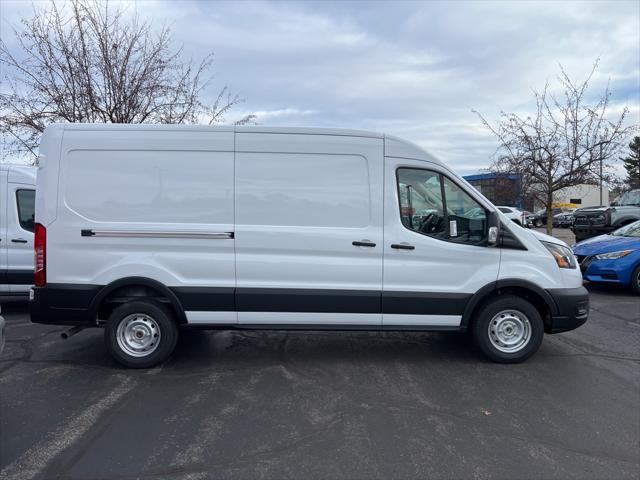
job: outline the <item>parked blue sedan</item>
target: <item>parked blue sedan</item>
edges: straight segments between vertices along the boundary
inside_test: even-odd
[[[575,245],[573,249],[579,263],[584,279],[593,282],[602,282],[629,286],[635,293],[640,294],[640,221],[636,221],[610,233],[585,240]]]

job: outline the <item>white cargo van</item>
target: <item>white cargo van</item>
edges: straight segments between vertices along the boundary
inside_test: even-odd
[[[120,363],[133,367],[149,367],[166,359],[175,347],[180,326],[226,329],[440,330],[471,331],[479,348],[495,362],[518,362],[527,358],[539,348],[543,334],[570,330],[587,321],[588,296],[571,250],[562,241],[519,228],[447,166],[414,145],[390,136],[360,131],[298,128],[88,125],[74,124],[48,126],[42,140],[36,195],[35,284],[30,305],[33,322],[104,328],[107,348]]]
[[[33,244],[36,168],[32,166],[22,165],[0,164],[0,298],[27,298],[30,288],[33,284],[34,266]]]

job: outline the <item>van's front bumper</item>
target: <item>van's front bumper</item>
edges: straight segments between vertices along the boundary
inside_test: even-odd
[[[57,285],[53,284],[42,287],[31,287],[29,306],[31,321],[35,323],[62,325],[96,326],[96,316],[91,314],[91,303],[101,287],[93,286]]]
[[[547,326],[547,333],[559,333],[575,329],[584,324],[587,320],[589,312],[589,294],[585,286],[575,288],[553,289],[547,290],[556,305],[556,312],[551,315],[549,323]]]

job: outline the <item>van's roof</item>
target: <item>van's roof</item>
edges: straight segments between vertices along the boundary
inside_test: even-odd
[[[297,134],[358,137],[385,139],[385,156],[420,159],[429,161],[446,167],[443,163],[421,148],[413,143],[397,137],[377,132],[359,130],[336,128],[302,127],[274,127],[253,125],[249,126],[229,126],[187,125],[139,124],[73,123],[58,123],[47,126],[46,130],[60,129],[64,130],[105,131],[121,131],[125,130],[142,131],[209,131],[284,134]]]
[[[8,171],[8,181],[12,183],[22,183],[31,185],[35,184],[37,171],[37,167],[29,165],[19,164],[0,163],[0,171]]]
[[[213,126],[203,125],[179,125],[173,124],[169,125],[161,124],[129,124],[97,123],[64,123],[53,125],[69,130],[158,130],[173,131],[180,130],[203,131],[229,131],[259,133],[270,133],[283,134],[287,133],[300,134],[332,135],[347,136],[354,136],[376,138],[382,138],[385,136],[381,133],[359,130],[335,128],[299,127],[277,127],[257,126],[253,125],[249,126],[235,126],[217,125]]]

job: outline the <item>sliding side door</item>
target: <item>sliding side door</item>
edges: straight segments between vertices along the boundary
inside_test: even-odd
[[[295,325],[308,328],[339,325],[381,326],[383,149],[382,138],[343,136],[237,132],[236,137],[235,229],[237,286],[236,303],[239,324]]]

